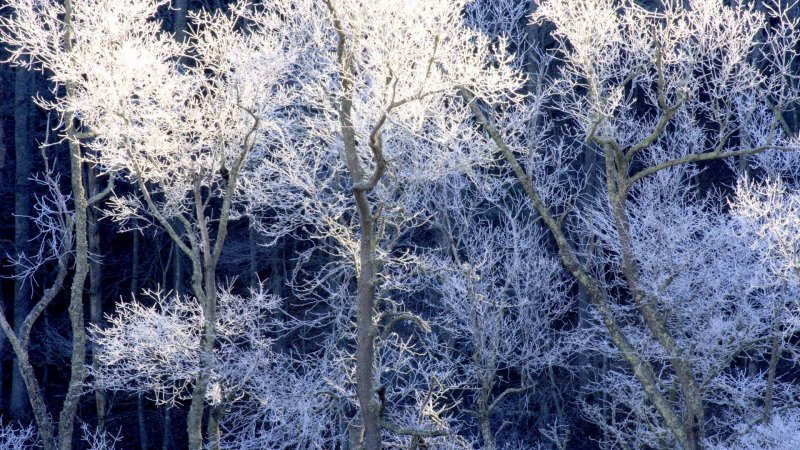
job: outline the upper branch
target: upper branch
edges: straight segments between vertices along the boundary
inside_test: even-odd
[[[790,151],[798,151],[800,149],[795,147],[772,145],[764,145],[749,149],[725,152],[725,151],[716,150],[712,152],[690,154],[683,157],[671,160],[643,169],[632,176],[628,179],[627,186],[631,186],[638,181],[644,178],[667,168],[690,163],[713,160],[728,157],[751,155],[761,153],[767,150]]]

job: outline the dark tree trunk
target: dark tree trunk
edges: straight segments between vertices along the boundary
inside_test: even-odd
[[[145,412],[144,396],[141,393],[137,395],[137,418],[139,429],[139,434],[140,446],[141,450],[149,450],[147,427]]]
[[[187,36],[187,22],[188,4],[188,0],[174,0],[173,12],[174,16],[173,23],[173,32],[175,33],[176,39],[180,42],[184,42]]]
[[[102,272],[101,257],[101,247],[99,227],[99,216],[100,211],[91,207],[88,211],[88,239],[89,251],[94,257],[90,260],[89,267],[90,289],[89,293],[90,301],[90,323],[95,326],[101,326],[103,311],[101,285]],[[97,417],[97,428],[101,431],[105,429],[106,402],[105,393],[102,389],[96,386],[94,391]],[[99,192],[96,167],[92,166],[87,168],[87,176],[88,188],[90,197],[96,196]],[[92,352],[92,367],[97,371],[99,363]],[[138,249],[134,249],[133,261],[136,261]],[[132,279],[136,278],[134,273]]]
[[[15,236],[14,242],[16,255],[23,255],[29,253],[31,202],[31,184],[30,179],[33,166],[33,148],[31,136],[31,95],[30,84],[33,78],[28,71],[17,67],[15,81],[15,105],[14,109],[15,121],[15,198],[14,218]],[[26,419],[29,414],[29,402],[26,387],[21,375],[18,362],[15,357],[13,368],[11,388],[10,411],[12,417],[19,420]],[[15,332],[19,332],[22,323],[30,310],[31,284],[16,278],[15,283],[15,291],[13,311]],[[20,276],[23,267],[15,264],[15,275]]]
[[[5,198],[4,196],[8,194],[10,183],[6,176],[8,153],[4,128],[4,122],[0,119],[0,197]],[[4,334],[0,334],[0,410],[6,410],[6,401],[4,389],[1,387],[5,385],[5,376],[4,363],[6,356],[6,340]],[[0,280],[0,305],[5,312],[7,310],[6,299],[4,293],[4,280]],[[4,77],[5,73],[0,70],[0,99],[2,99],[5,79]]]

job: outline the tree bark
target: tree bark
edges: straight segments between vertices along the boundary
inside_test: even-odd
[[[180,42],[185,42],[187,35],[187,24],[188,0],[174,0],[173,16],[173,32],[176,38]]]
[[[55,450],[58,448],[55,436],[53,423],[47,412],[47,408],[44,402],[38,382],[35,375],[33,367],[29,361],[27,348],[16,336],[7,320],[3,315],[0,319],[0,325],[14,350],[20,371],[20,377],[26,385],[30,403],[36,422],[38,428],[38,432],[45,450]]]
[[[207,435],[209,443],[208,446],[211,449],[219,449],[221,444],[221,439],[220,424],[224,410],[224,404],[220,403],[213,406],[209,412],[207,431]]]
[[[669,333],[666,322],[650,300],[646,298],[639,288],[639,270],[630,234],[626,211],[627,197],[627,177],[628,167],[624,158],[617,157],[614,149],[605,145],[607,188],[622,254],[622,271],[629,289],[632,293],[635,306],[645,320],[646,325],[655,339],[667,353],[671,365],[676,375],[684,397],[684,430],[687,437],[684,447],[688,450],[696,450],[702,447],[704,436],[704,411],[702,397],[690,363],[685,359],[673,336]]]
[[[89,251],[94,257],[89,264],[89,272],[90,288],[89,292],[90,302],[90,323],[95,326],[101,326],[103,311],[101,286],[102,268],[100,260],[102,256],[99,228],[98,209],[89,207],[88,214],[88,239]],[[94,393],[97,418],[97,428],[101,431],[105,431],[106,401],[105,393],[99,386],[95,385]],[[89,196],[93,197],[99,193],[96,166],[88,166],[87,171],[87,176]],[[93,368],[96,372],[100,368],[94,351],[92,352],[91,363]],[[134,265],[138,264],[138,248],[134,248],[133,255]],[[135,271],[132,277],[132,287],[135,286]],[[134,247],[139,243],[135,242]]]
[[[15,237],[14,242],[17,255],[25,255],[29,253],[31,202],[31,184],[30,179],[33,168],[33,149],[31,131],[31,95],[30,84],[33,77],[25,68],[16,68],[15,81],[15,204],[14,217]],[[12,418],[19,420],[25,420],[29,414],[28,399],[25,382],[20,371],[19,362],[16,357],[13,364],[10,402],[9,407]],[[23,266],[15,265],[15,281],[13,317],[15,331],[19,333],[20,328],[30,309],[31,284],[20,278]]]
[[[356,206],[360,230],[357,276],[356,349],[356,392],[363,420],[364,439],[362,444],[366,450],[377,450],[381,448],[381,433],[379,409],[375,395],[373,366],[374,360],[376,331],[374,326],[375,302],[376,231],[368,194],[375,185],[362,187],[367,179],[359,159],[352,117],[353,99],[353,60],[347,48],[347,38],[342,24],[333,5],[329,1],[327,5],[333,17],[333,24],[338,36],[337,54],[341,83],[341,92],[338,111],[340,131],[343,139],[345,163],[353,181],[352,191]],[[384,161],[377,159],[375,173],[368,179],[377,181],[382,175]],[[369,143],[372,145],[383,145],[379,140]],[[373,131],[373,137],[378,135],[379,127]]]
[[[10,184],[6,178],[6,167],[8,156],[8,148],[6,145],[6,138],[2,121],[0,121],[0,196],[7,195],[10,188]],[[6,357],[6,350],[5,333],[0,336],[0,386],[4,386],[6,374],[4,369]],[[6,310],[6,300],[4,287],[4,283],[0,279],[0,306],[2,306],[4,311]],[[0,389],[0,410],[6,410],[6,406],[7,399],[4,395],[4,389]],[[4,85],[0,82],[0,98],[3,98],[3,91]],[[5,71],[0,71],[0,80],[4,80]]]
[[[139,259],[140,239],[139,232],[135,229],[137,225],[135,218],[132,223],[134,229],[132,238],[131,277],[130,292],[132,297],[135,298],[139,291],[138,277],[139,273]],[[148,434],[145,411],[145,400],[143,394],[139,393],[137,396],[137,419],[139,430],[139,438],[141,450],[149,450],[148,438]]]
[[[377,403],[375,399],[374,378],[373,372],[375,331],[374,326],[375,290],[375,232],[370,207],[365,193],[355,192],[356,200],[362,233],[360,237],[359,248],[359,261],[360,265],[357,282],[357,329],[356,374],[358,398],[364,420],[364,442],[366,450],[378,450],[381,446],[381,441]]]
[[[769,425],[772,417],[774,388],[777,370],[777,366],[781,356],[782,350],[782,345],[783,338],[781,330],[781,320],[784,306],[784,302],[780,301],[775,307],[773,319],[773,327],[771,347],[771,351],[768,369],[768,374],[766,382],[766,387],[764,399],[764,406],[763,421],[765,425]]]
[[[184,254],[173,241],[172,245],[173,257],[173,285],[174,295],[183,295],[185,290],[184,287],[184,271],[183,260]],[[176,224],[175,229],[179,234],[182,228],[181,228],[180,224]]]
[[[255,289],[259,282],[259,278],[257,268],[257,246],[258,246],[256,233],[252,225],[252,222],[249,222],[248,231],[248,274],[249,284],[251,288]],[[247,220],[252,221],[252,218]]]
[[[149,445],[147,425],[146,421],[145,408],[144,397],[142,393],[137,394],[137,419],[139,431],[140,450],[149,450]]]
[[[163,414],[164,418],[162,438],[162,450],[170,450],[173,437],[172,430],[172,420],[171,409],[169,405],[165,405]]]
[[[72,335],[72,346],[71,369],[69,385],[62,410],[59,416],[59,450],[71,450],[74,421],[80,399],[83,383],[86,377],[86,335],[84,322],[83,295],[84,286],[88,273],[87,212],[88,207],[83,178],[83,165],[80,144],[77,139],[73,112],[68,112],[64,115],[65,131],[70,152],[71,184],[74,204],[75,230],[75,260],[74,273],[70,293],[69,313]],[[72,51],[72,0],[64,0],[64,20],[65,26],[64,45],[67,52]],[[66,95],[71,98],[75,95],[73,86],[69,82],[66,86]]]

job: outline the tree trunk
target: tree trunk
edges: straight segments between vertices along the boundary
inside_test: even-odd
[[[173,22],[173,33],[175,33],[176,39],[180,42],[185,42],[187,35],[187,24],[188,0],[175,0],[174,2],[173,15],[174,13]]]
[[[173,241],[172,245],[173,255],[173,289],[175,295],[183,295],[184,291],[184,269],[183,262],[184,254]],[[175,223],[175,229],[179,234],[182,229],[179,223]]]
[[[172,423],[171,408],[168,404],[164,408],[164,418],[162,438],[162,450],[170,450],[173,437],[172,430]]]
[[[87,200],[83,182],[83,168],[80,144],[75,137],[76,133],[73,113],[69,112],[64,115],[65,130],[69,147],[71,171],[71,185],[74,204],[75,230],[75,258],[74,273],[70,293],[69,313],[72,335],[72,346],[71,369],[69,386],[59,418],[59,450],[71,450],[74,421],[80,399],[82,387],[86,376],[86,335],[84,323],[83,296],[84,285],[88,274],[87,211]],[[64,37],[64,44],[67,52],[71,51],[72,0],[65,0],[64,4],[66,31]],[[74,97],[74,88],[69,82],[66,87],[67,97]]]
[[[147,423],[146,422],[145,408],[144,397],[140,392],[137,396],[137,419],[139,430],[140,450],[149,450]]]
[[[489,406],[490,404],[491,386],[488,391],[485,386],[481,385],[481,393],[478,402],[478,418],[483,445],[485,450],[496,450],[496,442],[494,434],[491,428],[490,414],[491,415]]]
[[[203,449],[203,432],[202,428],[203,414],[206,392],[209,379],[208,369],[204,367],[196,382],[192,394],[187,420],[187,431],[189,450],[199,450]],[[207,314],[208,310],[208,303],[204,298],[204,293],[201,284],[201,274],[196,266],[199,266],[199,261],[195,260],[193,262],[194,269],[192,278],[193,290],[199,302],[201,303],[204,316],[204,330],[202,338],[201,348],[204,352],[208,346],[208,338],[210,326]],[[207,357],[203,356],[200,362],[207,368]]]
[[[257,245],[258,247],[256,232],[252,226],[248,226],[248,272],[249,284],[251,288],[255,289],[259,282],[259,278],[257,268]]]
[[[359,244],[359,261],[360,265],[357,282],[357,324],[356,377],[358,398],[364,420],[364,442],[366,450],[378,450],[381,446],[381,441],[378,411],[378,406],[375,399],[374,378],[373,372],[375,331],[373,321],[374,317],[375,299],[375,232],[370,208],[365,193],[356,193],[360,222],[362,231]]]
[[[215,268],[205,265],[202,277],[206,280],[203,287],[195,286],[194,290],[200,301],[204,316],[204,327],[201,345],[203,353],[201,360],[203,368],[193,390],[187,425],[187,431],[189,439],[189,446],[191,450],[199,450],[203,448],[203,437],[202,422],[205,399],[210,378],[210,371],[213,363],[211,359],[215,343],[216,331],[216,297]],[[193,284],[199,284],[199,276],[193,275]],[[215,450],[219,447],[210,447],[211,450]]]
[[[11,326],[6,319],[4,315],[0,314],[0,327],[8,339],[16,355],[21,378],[26,385],[29,399],[38,428],[38,432],[45,450],[56,450],[57,445],[54,433],[53,423],[49,415],[37,380],[35,376],[34,370],[28,358],[28,350],[24,344],[19,340]]]
[[[782,351],[782,345],[783,338],[781,330],[781,320],[784,306],[784,302],[780,301],[775,307],[773,320],[773,324],[771,348],[771,352],[768,369],[768,374],[766,382],[766,387],[764,399],[764,407],[763,420],[764,424],[769,425],[771,421],[772,415],[774,388],[778,363],[780,359]]]
[[[15,80],[15,196],[14,224],[15,228],[15,250],[18,256],[28,254],[30,241],[31,189],[30,179],[33,166],[33,148],[31,138],[31,99],[30,84],[33,76],[24,68],[17,68]],[[25,384],[21,375],[18,360],[15,358],[13,365],[10,402],[9,408],[12,418],[25,421],[29,413],[28,400]],[[15,332],[19,333],[20,328],[30,309],[31,284],[19,278],[24,267],[15,264],[15,291],[13,312]]]
[[[139,267],[139,255],[140,241],[139,232],[135,230],[137,224],[134,218],[133,225],[132,252],[131,281],[130,288],[131,296],[135,298],[139,291],[138,283]],[[140,450],[149,450],[148,439],[148,434],[145,411],[145,400],[143,394],[139,393],[137,396],[137,418],[139,430]]]
[[[291,244],[282,239],[273,245],[271,249],[270,274],[270,292],[277,297],[283,306],[276,313],[281,321],[285,316],[284,311],[289,311],[290,304],[288,299],[284,298],[284,288],[287,271],[285,254],[292,254]],[[286,351],[291,337],[286,333],[277,333],[278,335],[275,341],[275,353],[282,353]]]
[[[88,210],[88,238],[89,252],[96,257],[89,262],[89,270],[90,288],[89,292],[90,302],[90,323],[97,327],[101,326],[103,311],[101,286],[102,268],[100,261],[101,255],[98,211],[95,207]],[[106,400],[104,391],[97,384],[94,389],[98,430],[105,431]],[[87,167],[87,179],[90,198],[99,193],[96,166]],[[96,372],[99,368],[99,363],[96,359],[96,353],[92,352],[91,365]],[[138,248],[134,248],[133,253],[134,265],[138,264]],[[135,271],[132,280],[132,286],[135,286]],[[138,239],[138,236],[133,239]]]
[[[10,184],[6,178],[6,166],[8,154],[8,149],[6,145],[4,127],[4,123],[0,120],[0,196],[7,196]],[[0,410],[6,410],[6,403],[7,399],[4,396],[4,389],[1,387],[5,385],[5,370],[4,370],[6,355],[6,348],[5,335],[0,333]],[[6,304],[4,280],[0,280],[0,307],[6,312]],[[3,98],[3,83],[0,83],[0,98]],[[0,79],[2,79],[4,73],[0,71]]]
[[[209,412],[207,428],[207,437],[209,442],[208,447],[210,449],[220,449],[221,439],[220,424],[224,410],[224,403],[220,403],[213,406]]]
[[[644,295],[639,288],[639,279],[638,264],[633,249],[632,238],[630,234],[626,208],[627,192],[624,187],[628,182],[626,178],[628,167],[624,160],[614,156],[614,151],[608,144],[605,148],[606,162],[606,182],[622,256],[622,265],[621,269],[637,309],[642,316],[651,334],[666,352],[681,388],[684,398],[685,409],[683,429],[687,440],[681,444],[688,450],[701,449],[704,438],[704,412],[701,394],[690,363],[681,355],[682,351],[666,326],[666,322],[660,313]]]
[[[363,420],[364,434],[364,449],[369,450],[377,450],[381,448],[381,429],[378,404],[375,398],[374,377],[373,371],[376,333],[374,325],[375,299],[376,232],[368,195],[375,185],[363,187],[367,179],[359,159],[352,116],[353,104],[353,60],[347,48],[346,36],[343,26],[330,2],[328,6],[333,16],[334,27],[338,35],[337,58],[339,65],[341,84],[341,91],[339,113],[339,126],[343,141],[345,162],[353,183],[352,191],[355,202],[360,227],[357,281],[356,344],[356,369],[355,374],[357,396]],[[384,161],[377,159],[379,155],[375,154],[377,166],[376,171],[369,179],[376,180],[381,178]],[[380,125],[372,133],[370,145],[374,152],[375,146],[382,145],[379,135]],[[378,140],[372,141],[375,136]]]

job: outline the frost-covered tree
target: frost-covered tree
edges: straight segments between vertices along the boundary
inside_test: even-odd
[[[430,308],[435,312],[431,322],[436,333],[447,337],[453,349],[447,357],[456,371],[467,413],[476,420],[484,449],[496,449],[498,438],[514,426],[513,415],[502,411],[514,397],[529,397],[537,390],[536,379],[552,366],[565,366],[571,350],[568,341],[557,329],[571,308],[570,283],[555,257],[548,251],[545,230],[538,226],[530,226],[530,209],[519,196],[497,197],[503,186],[479,187],[491,192],[484,198],[466,179],[450,180],[432,200],[439,206],[438,222],[446,244],[442,254],[434,257],[429,283],[440,294],[429,298]]]
[[[60,107],[75,100],[77,87],[73,77],[53,77],[57,98],[52,102],[39,101],[40,106],[57,112],[60,116],[60,133],[69,148],[72,218],[63,217],[67,207],[65,203],[59,205],[62,216],[61,237],[56,239],[65,244],[65,248],[70,248],[74,259],[74,269],[71,282],[69,314],[72,336],[72,344],[69,385],[59,417],[57,435],[52,421],[46,412],[32,368],[27,360],[27,338],[33,324],[59,290],[64,279],[68,255],[57,250],[55,254],[61,268],[53,286],[23,320],[16,336],[12,336],[10,327],[3,327],[8,337],[20,341],[14,347],[45,449],[71,449],[74,424],[85,376],[86,338],[83,313],[83,291],[88,272],[87,209],[108,194],[112,184],[92,198],[88,198],[83,179],[83,155],[82,141],[90,137],[83,131],[73,109]],[[44,3],[23,0],[7,2],[11,16],[0,18],[0,39],[9,46],[11,63],[28,68],[45,69],[75,61],[75,47],[80,38],[76,25],[87,17],[85,10],[67,0],[60,4],[48,2]],[[46,214],[39,219],[48,220]]]
[[[448,173],[463,171],[485,160],[483,147],[466,145],[474,134],[459,88],[466,87],[494,104],[512,95],[522,80],[509,66],[502,48],[492,52],[487,39],[464,25],[462,15],[465,2],[444,0],[432,2],[402,2],[308,1],[288,2],[286,23],[309,44],[302,65],[301,91],[311,113],[303,119],[302,137],[289,152],[269,152],[266,164],[248,184],[273,216],[278,230],[306,226],[334,246],[326,251],[344,259],[345,265],[332,264],[331,269],[355,279],[356,302],[355,382],[367,448],[380,448],[381,429],[391,430],[394,425],[383,422],[376,378],[376,342],[391,330],[381,330],[404,310],[402,304],[388,300],[392,292],[408,289],[402,285],[414,260],[402,239],[425,219],[419,212],[419,192],[429,182]],[[337,291],[343,286],[329,286]]]
[[[650,9],[628,0],[446,1],[295,0],[233,3],[223,12],[180,15],[177,39],[155,19],[169,2],[160,0],[11,0],[11,14],[0,25],[15,63],[45,70],[54,87],[54,100],[39,103],[59,115],[72,163],[72,200],[48,172],[46,181],[53,193],[37,220],[47,238],[38,259],[19,261],[21,272],[32,274],[45,262],[57,264],[56,282],[17,332],[0,314],[0,324],[21,364],[44,447],[69,447],[84,371],[82,291],[87,272],[86,209],[103,197],[87,198],[81,178],[86,160],[121,186],[112,193],[106,212],[125,231],[154,227],[164,231],[191,265],[191,293],[134,292],[135,301],[119,304],[107,327],[93,329],[99,366],[93,371],[98,387],[153,396],[158,404],[188,403],[189,448],[515,448],[544,437],[558,448],[567,447],[566,418],[532,417],[546,375],[554,387],[572,385],[553,376],[598,356],[604,361],[581,381],[580,413],[602,433],[599,444],[608,448],[754,448],[779,442],[774,435],[795,427],[796,386],[780,372],[796,361],[798,271],[796,230],[799,141],[787,113],[798,105],[800,24],[782,2],[767,2],[760,8],[714,0],[670,1]],[[27,355],[30,328],[67,278],[74,254],[70,313],[73,330],[72,380],[56,434]],[[293,239],[299,251],[286,262],[287,303],[278,311],[277,300],[257,290],[241,297],[235,283],[222,290],[216,277],[230,226],[245,216],[270,242]],[[731,174],[743,178],[732,195],[706,189],[704,163],[725,157]]]
[[[149,41],[139,38],[124,40],[121,52],[132,52],[118,62],[134,65],[123,69],[124,77],[102,86],[112,90],[114,98],[104,107],[87,108],[95,116],[86,119],[99,134],[93,142],[102,165],[126,175],[137,188],[137,195],[112,198],[112,217],[123,222],[132,217],[153,222],[167,232],[192,265],[191,291],[202,307],[205,329],[200,338],[208,359],[216,343],[216,268],[224,246],[229,222],[235,212],[234,203],[240,175],[254,148],[281,141],[271,134],[279,134],[282,108],[291,102],[291,88],[285,85],[294,58],[274,14],[251,10],[241,3],[229,15],[200,13],[191,18],[195,32],[191,34],[185,50],[153,29]],[[201,373],[194,383],[189,419],[190,447],[200,446],[203,405],[211,375],[210,369]],[[219,437],[214,420],[210,420],[209,439],[218,443]],[[250,33],[239,33],[236,21],[246,21],[252,28]],[[183,52],[191,62],[190,67],[178,66],[176,59]],[[108,102],[108,98],[93,96],[92,100]],[[140,47],[143,41],[151,43],[152,48]]]
[[[533,94],[528,110],[540,108],[564,121],[557,134],[596,149],[603,160],[604,191],[596,211],[575,208],[568,194],[549,199],[548,186],[559,186],[548,172],[537,171],[538,160],[528,157],[533,149],[548,157],[547,141],[525,138],[530,121],[515,109],[489,109],[473,102],[474,115],[515,173],[532,204],[552,234],[562,263],[586,291],[614,349],[628,364],[638,382],[638,391],[654,411],[653,418],[670,433],[661,437],[689,450],[704,446],[710,421],[706,415],[714,394],[705,384],[712,373],[704,360],[693,358],[699,344],[721,343],[707,352],[727,352],[729,360],[738,353],[724,344],[737,336],[734,329],[708,327],[708,321],[693,325],[718,334],[713,338],[705,333],[686,340],[684,319],[715,318],[691,312],[696,304],[683,297],[674,307],[657,285],[681,287],[669,278],[670,269],[652,266],[653,259],[640,248],[644,238],[656,238],[657,222],[642,237],[636,221],[651,200],[671,198],[657,189],[659,197],[636,199],[648,192],[649,178],[674,169],[677,182],[687,185],[685,166],[705,161],[799,148],[797,138],[775,131],[781,121],[781,114],[799,98],[794,67],[799,36],[797,24],[777,3],[758,12],[748,6],[727,6],[718,1],[668,2],[654,12],[632,3],[600,0],[542,1],[534,18],[553,25],[557,57],[557,75],[549,81],[550,89]],[[564,228],[574,220],[588,222],[589,245],[575,245]],[[665,229],[668,242],[679,242],[678,229]],[[664,247],[649,249],[664,258]],[[653,221],[663,221],[662,212],[651,215]],[[605,245],[599,253],[594,245],[598,240]],[[657,445],[658,440],[648,439],[643,445]],[[754,60],[765,60],[767,65],[754,64]],[[590,218],[603,218],[599,225]]]
[[[0,446],[5,449],[12,450],[32,450],[40,446],[41,442],[38,438],[36,430],[33,426],[24,427],[17,425],[5,425],[0,428]]]
[[[174,404],[193,399],[195,384],[208,372],[209,384],[205,400],[213,406],[210,421],[216,428],[224,418],[223,411],[230,408],[229,404],[242,397],[250,394],[250,387],[272,377],[268,370],[272,364],[272,342],[268,318],[277,301],[262,289],[253,289],[247,296],[234,295],[227,287],[218,292],[218,311],[215,315],[216,345],[209,361],[202,339],[206,326],[205,312],[200,302],[192,296],[163,295],[159,292],[146,292],[145,296],[152,300],[152,306],[144,306],[145,299],[118,304],[116,315],[109,317],[109,327],[92,329],[92,339],[96,346],[101,369],[94,375],[103,389],[151,394],[159,404]]]
[[[192,263],[192,291],[203,310],[204,332],[200,335],[208,368],[194,381],[188,428],[191,448],[202,447],[201,423],[210,375],[211,353],[216,343],[216,269],[225,241],[240,173],[254,146],[270,144],[269,131],[279,130],[280,110],[290,101],[292,88],[285,87],[295,47],[286,43],[279,16],[248,8],[246,4],[235,5],[229,15],[200,13],[192,17],[194,31],[187,43],[178,43],[153,19],[162,1],[121,1],[90,0],[64,3],[19,1],[13,4],[15,16],[3,25],[18,57],[29,56],[37,66],[47,70],[56,86],[67,86],[67,94],[45,105],[63,115],[67,139],[78,163],[84,158],[78,143],[81,138],[89,156],[107,173],[124,178],[137,189],[134,194],[111,198],[109,214],[124,226],[133,217],[139,225],[152,223],[165,230]],[[76,227],[79,256],[85,237],[85,225]],[[241,33],[236,24],[247,20],[251,33]],[[72,347],[85,351],[85,343],[76,337]],[[86,197],[77,185],[72,187],[76,199]],[[72,369],[83,373],[83,364],[77,363]],[[72,176],[73,183],[81,184],[80,176]],[[76,211],[76,216],[85,217],[85,210]],[[83,322],[75,326],[83,333]],[[211,426],[211,440],[217,434]]]

